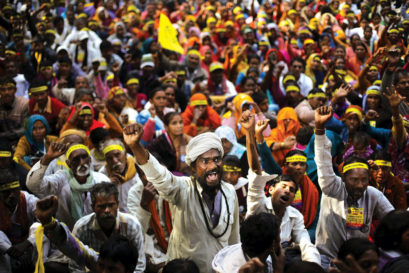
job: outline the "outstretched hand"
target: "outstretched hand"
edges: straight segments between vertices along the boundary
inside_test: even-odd
[[[401,96],[397,91],[395,87],[396,86],[392,86],[392,90],[388,87],[386,87],[386,91],[388,91],[384,94],[386,98],[387,98],[392,109],[397,108],[400,104],[400,103],[406,99],[406,97]]]
[[[330,120],[333,114],[333,111],[331,106],[324,106],[317,108],[315,112],[315,123],[316,129],[324,129],[325,127],[325,123]]]
[[[58,207],[58,200],[56,196],[51,196],[37,201],[36,208],[36,216],[42,225],[45,225],[51,222],[52,217],[56,214]]]
[[[144,131],[142,125],[137,123],[134,123],[124,127],[123,132],[124,141],[131,149],[137,146],[139,143]]]
[[[240,123],[243,129],[244,129],[248,132],[254,132],[255,126],[255,117],[249,110],[245,110],[247,111],[243,112],[240,121]]]
[[[368,272],[361,267],[356,260],[352,255],[347,255],[346,260],[346,262],[336,259],[332,262],[336,265],[337,269],[335,268],[330,268],[330,273],[361,273]],[[375,265],[370,268],[370,269],[369,273],[373,273],[377,272],[377,266]]]
[[[46,153],[42,159],[41,162],[43,165],[48,165],[53,159],[57,158],[62,155],[66,152],[68,148],[68,144],[53,142],[52,142],[49,147]]]

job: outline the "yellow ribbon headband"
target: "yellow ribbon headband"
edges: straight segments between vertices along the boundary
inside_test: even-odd
[[[287,163],[294,162],[305,162],[303,163],[307,162],[307,158],[305,156],[301,155],[292,155],[294,156],[287,157],[286,160]]]
[[[242,170],[241,168],[234,166],[223,165],[223,171],[228,172],[241,172]]]
[[[79,112],[80,117],[82,115],[92,115],[92,113],[91,109],[87,108],[85,108],[83,109]]]
[[[379,95],[380,97],[381,93],[377,90],[375,89],[371,89],[371,90],[366,91],[366,95]]]
[[[191,107],[192,106],[205,105],[209,104],[207,102],[207,100],[194,100],[190,102]]]
[[[19,181],[15,181],[10,183],[0,185],[0,191],[4,191],[12,189],[18,188],[20,187],[20,183]]]
[[[137,84],[139,84],[139,79],[135,78],[133,78],[129,79],[126,83],[126,85]]]
[[[392,167],[392,163],[390,161],[380,160],[375,160],[374,163],[379,166]]]
[[[11,157],[12,155],[10,151],[0,151],[0,157]]]
[[[45,84],[44,86],[40,86],[31,88],[29,89],[30,93],[33,93],[47,91],[48,89],[48,88]]]
[[[356,114],[358,115],[360,120],[362,120],[363,116],[362,114],[358,109],[354,108],[348,108],[345,113],[345,114],[352,113]]]
[[[87,155],[91,156],[90,152],[87,146],[86,146],[82,144],[77,144],[72,146],[71,146],[66,153],[66,158],[69,159],[71,153],[76,150],[84,150],[89,154]]]
[[[295,76],[291,75],[288,75],[283,78],[283,82],[284,84],[288,81],[293,80],[291,81],[296,81],[296,80]]]
[[[321,92],[313,94],[309,94],[307,97],[308,99],[313,98],[320,97],[326,99],[326,97],[325,93]]]
[[[356,163],[352,163],[344,166],[343,169],[343,173],[345,173],[350,170],[353,169],[359,168],[368,170],[368,168],[367,164],[366,164],[359,162],[354,162]]]
[[[300,92],[300,88],[296,86],[292,85],[288,86],[287,87],[285,90],[287,92],[285,93],[293,91],[298,92]]]
[[[103,154],[105,155],[111,151],[116,150],[118,150],[122,152],[124,150],[122,146],[118,145],[110,145],[106,147],[103,150]]]

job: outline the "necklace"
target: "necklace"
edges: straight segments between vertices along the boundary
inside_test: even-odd
[[[230,211],[226,196],[222,189],[222,187],[220,187],[220,190],[224,198],[227,210],[228,215],[228,219],[227,224],[224,230],[221,234],[215,234],[212,229],[211,230],[210,224],[206,215],[203,203],[197,188],[196,182],[197,183],[196,179],[195,178],[194,183],[195,191],[198,197],[202,213],[205,220],[206,225],[207,229],[212,236],[217,239],[221,237],[226,233],[228,228],[230,224]]]

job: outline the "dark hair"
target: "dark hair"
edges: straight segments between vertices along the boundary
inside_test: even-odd
[[[369,166],[367,160],[363,158],[353,155],[348,157],[344,160],[344,166],[348,165],[349,164],[357,162],[361,163],[365,163],[363,164],[367,165],[369,171]],[[350,170],[349,170],[345,173],[343,174],[344,176],[352,170],[354,170],[352,169]]]
[[[297,261],[290,266],[286,272],[287,273],[326,273],[326,272],[322,267],[317,264],[313,262],[301,261]]]
[[[89,137],[90,135],[90,139],[94,147],[98,147],[98,146],[100,142],[105,140],[107,136],[109,136],[110,135],[108,130],[104,128],[99,127],[91,131]]]
[[[291,60],[290,65],[290,66],[293,65],[294,62],[298,62],[302,63],[304,69],[306,65],[306,61],[302,58],[297,56],[298,57],[295,57]]]
[[[11,84],[16,85],[16,83],[14,79],[12,77],[8,76],[4,76],[0,78],[0,85],[2,85]]]
[[[161,87],[157,87],[155,88],[150,91],[149,90],[148,97],[149,101],[150,99],[154,99],[153,98],[157,92],[162,91],[163,91],[165,90]]]
[[[366,238],[351,238],[344,242],[339,249],[338,254],[338,259],[343,260],[341,261],[346,261],[347,254],[348,255],[352,255],[357,261],[367,250],[372,250],[379,254],[378,248]]]
[[[162,85],[161,89],[164,91],[168,88],[172,88],[174,91],[176,96],[177,89],[178,88],[173,85],[169,84],[164,84],[166,85]]]
[[[175,259],[167,263],[163,269],[162,273],[198,273],[200,272],[198,267],[192,260],[186,259]]]
[[[306,157],[306,156],[305,152],[297,149],[293,149],[295,150],[292,150],[288,152],[287,153],[285,156],[285,158],[290,157],[294,155],[301,155]]]
[[[76,102],[80,101],[80,100],[84,95],[88,95],[92,97],[92,99],[95,99],[95,95],[93,91],[91,89],[85,88],[81,88],[77,90],[75,94],[75,98],[74,101]]]
[[[119,193],[116,184],[109,182],[102,182],[94,185],[91,190],[91,202],[93,207],[95,205],[97,196],[101,196],[108,197],[114,195],[116,201],[119,201]]]
[[[404,255],[398,258],[394,259],[393,259],[385,265],[381,272],[384,273],[408,273],[409,263],[409,256],[406,256]]]
[[[251,96],[255,103],[259,104],[265,100],[266,98],[267,100],[267,95],[263,92],[254,92]]]
[[[111,42],[110,42],[106,40],[105,40],[101,42],[100,47],[100,51],[108,50],[112,50],[113,46],[112,46]]]
[[[356,131],[358,132],[354,133],[352,140],[352,143],[353,145],[358,144],[362,144],[366,147],[368,146],[370,142],[370,138],[368,134],[366,132],[362,131]]]
[[[391,250],[397,250],[398,245],[401,241],[402,235],[405,231],[409,230],[409,211],[395,210],[390,212],[385,216],[384,216],[376,230],[375,229],[374,240],[376,245],[386,251]]]
[[[291,176],[284,174],[280,175],[278,175],[278,176],[271,180],[266,183],[265,192],[266,196],[268,197],[270,196],[269,189],[271,187],[275,187],[275,185],[283,181],[293,182],[295,186],[295,191],[299,190],[298,189],[298,185],[294,179]]]
[[[72,60],[67,56],[63,56],[58,59],[58,63],[67,63],[71,65],[72,65]]]
[[[55,28],[57,24],[61,22],[64,22],[64,18],[60,16],[56,16],[53,20],[53,24]]]
[[[47,84],[43,79],[36,77],[38,78],[36,78],[31,82],[30,87],[31,88],[42,86],[47,86]]]
[[[240,230],[240,235],[242,246],[244,252],[251,257],[254,257],[265,252],[269,249],[271,249],[275,241],[279,239],[279,234],[280,220],[274,215],[270,213],[259,213],[261,214],[250,215],[242,224]]]
[[[258,55],[254,54],[248,54],[247,57],[248,62],[250,62],[251,59],[258,59],[256,60],[260,61],[260,57]]]
[[[53,66],[53,62],[49,61],[51,60],[46,59],[46,60],[41,61],[40,66],[41,67],[49,66]]]
[[[371,159],[376,160],[380,160],[391,161],[391,155],[386,151],[382,149],[378,150],[374,151],[375,152],[371,155]]]
[[[408,71],[404,69],[398,69],[394,74],[393,80],[393,84],[396,85],[397,85],[400,79],[400,77],[404,77],[405,78],[409,77],[409,71]]]
[[[173,118],[173,117],[182,115],[178,112],[174,111],[168,113],[164,116],[163,121],[166,127],[167,126],[168,126]]]
[[[368,49],[364,43],[365,42],[360,41],[356,44],[352,44],[352,47],[354,51],[355,53],[355,51],[358,46],[362,46],[367,53]]]
[[[371,32],[372,31],[372,27],[369,25],[367,26],[365,26],[364,30],[365,32],[368,28]]]
[[[9,168],[7,169],[0,169],[0,177],[2,178],[0,184],[5,184],[10,183],[16,181],[20,181],[20,179],[18,175],[14,170],[14,169]]]
[[[340,45],[336,45],[335,48],[335,50],[339,48],[343,50],[345,53],[346,51],[346,50],[344,46]]]
[[[257,80],[252,77],[248,76],[244,76],[241,81],[240,83],[242,87],[248,80],[251,80],[255,82],[255,84],[257,84]]]
[[[308,94],[313,94],[324,93],[325,95],[325,93],[322,89],[318,88],[314,88],[310,90]]]
[[[249,73],[253,72],[257,73],[258,76],[260,73],[258,69],[259,68],[253,67],[251,67],[247,70],[246,75],[247,77],[249,74]]]
[[[12,152],[12,148],[11,144],[7,138],[3,137],[1,137],[0,140],[0,151],[8,151]]]
[[[223,159],[223,165],[231,166],[235,167],[239,167],[241,166],[240,164],[240,160],[237,156],[233,155],[226,155]]]
[[[127,238],[121,235],[115,235],[106,241],[102,245],[99,250],[99,259],[106,259],[111,260],[115,262],[120,262],[125,268],[126,272],[133,272],[135,269],[138,262],[139,253],[138,252],[138,248]]]
[[[299,129],[296,136],[296,141],[302,145],[308,145],[309,142],[311,138],[314,133],[314,128],[310,126],[304,126]]]

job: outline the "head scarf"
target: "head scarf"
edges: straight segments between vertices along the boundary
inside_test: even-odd
[[[312,79],[314,86],[316,82],[317,81],[315,75],[314,71],[311,68],[311,64],[314,59],[315,58],[317,57],[321,59],[321,58],[318,54],[314,53],[308,57],[306,64],[306,70],[305,74]]]
[[[115,95],[124,94],[126,93],[126,89],[123,88],[119,86],[114,86],[116,87],[113,87],[109,90],[108,95],[108,100],[112,100],[115,96]]]
[[[236,127],[236,136],[239,138],[244,135],[244,132],[241,132],[241,126],[239,122],[241,118],[242,112],[242,108],[245,103],[254,103],[254,101],[249,95],[242,93],[237,95],[236,95],[232,102],[235,109],[233,113],[234,119],[235,117]]]
[[[35,114],[37,115],[31,115],[28,119],[25,126],[25,130],[24,132],[27,139],[31,146],[33,146],[38,150],[44,153],[45,153],[45,149],[44,142],[39,143],[35,141],[33,137],[33,133],[34,123],[37,121],[41,121],[44,125],[46,129],[46,135],[50,133],[50,128],[48,123],[46,119],[41,115]]]
[[[224,153],[221,140],[218,136],[214,133],[207,132],[199,135],[191,139],[186,148],[186,162],[190,167],[192,163],[195,162],[198,157],[203,154],[212,149],[215,149],[219,151],[221,157],[223,157]]]
[[[142,45],[142,54],[147,54],[151,53],[150,51],[150,47],[153,41],[154,41],[153,38],[149,38],[145,40]]]
[[[363,117],[364,117],[364,113],[361,107],[356,105],[350,105],[346,110],[344,115],[342,119],[344,121],[350,117],[350,116],[355,115],[358,117],[359,125],[361,125]]]
[[[229,142],[231,142],[233,146],[228,155],[233,155],[239,158],[240,159],[243,155],[246,150],[246,148],[242,145],[237,142],[237,139],[235,133],[233,129],[227,126],[221,126],[216,129],[215,134],[220,137],[220,139],[226,138]]]
[[[96,120],[95,119],[95,113],[94,109],[89,103],[81,102],[81,106],[80,110],[81,110],[85,108],[90,108],[91,110],[93,119],[90,128],[86,131],[86,135],[89,136],[90,132],[95,129],[98,128],[103,127],[101,128],[105,127],[105,124]],[[67,120],[67,122],[69,122],[75,112],[75,107],[70,108],[72,109],[70,115]]]

